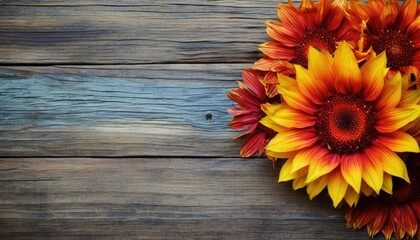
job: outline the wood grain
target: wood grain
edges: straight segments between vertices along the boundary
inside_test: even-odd
[[[241,239],[365,239],[367,231],[346,230],[341,209],[333,209],[325,191],[313,201],[309,201],[304,191],[293,191],[289,183],[277,184],[279,165],[274,170],[270,161],[264,158],[239,159],[239,143],[232,143],[231,138],[239,134],[226,126],[231,118],[225,110],[235,104],[224,96],[240,78],[242,68],[247,67],[262,56],[257,45],[267,40],[264,22],[276,18],[276,0],[188,0],[123,0],[119,1],[103,0],[0,0],[0,239]]]
[[[262,56],[258,50],[258,45],[268,40],[265,31],[264,21],[277,18],[276,5],[278,1],[273,0],[257,1],[208,1],[203,0],[185,1],[155,0],[157,1],[123,1],[119,3],[112,1],[2,1],[0,11],[0,64],[67,64],[162,63],[207,63],[211,62],[252,63]]]
[[[358,232],[346,230],[341,211],[333,208],[323,192],[315,201],[308,201],[305,191],[292,191],[290,184],[276,184],[276,177],[279,171],[273,169],[269,160],[255,159],[242,160],[235,158],[212,159],[182,158],[108,158],[104,159],[90,158],[8,158],[0,160],[0,239],[43,239],[47,238],[62,239],[176,239],[354,239],[366,235],[365,230]]]
[[[5,156],[190,156],[239,156],[239,143],[233,143],[231,139],[240,133],[232,130],[227,125],[231,117],[225,110],[235,104],[225,97],[226,92],[237,86],[235,79],[240,79],[242,64],[198,64],[192,65],[178,64],[170,65],[159,65],[113,66],[67,66],[45,67],[4,67],[0,69],[0,155]]]

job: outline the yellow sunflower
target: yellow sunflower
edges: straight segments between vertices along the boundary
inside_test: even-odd
[[[306,186],[311,199],[326,187],[335,207],[344,199],[350,205],[355,204],[361,191],[367,196],[374,192],[379,193],[381,189],[388,192],[392,190],[392,176],[401,178],[409,182],[406,166],[396,152],[419,152],[419,147],[414,137],[400,129],[419,117],[420,109],[417,104],[400,104],[402,92],[402,76],[398,73],[389,79],[385,79],[388,70],[386,54],[382,53],[365,63],[360,68],[349,43],[341,42],[332,57],[327,51],[319,51],[311,46],[308,57],[308,69],[296,64],[296,80],[280,74],[278,89],[285,102],[281,104],[265,104],[263,108],[267,116],[260,122],[279,133],[266,145],[266,155],[287,159],[280,172],[279,181],[294,180],[294,189]]]

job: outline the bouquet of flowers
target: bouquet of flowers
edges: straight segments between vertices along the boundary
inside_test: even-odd
[[[420,156],[419,152],[420,128],[420,72],[420,5],[414,0],[406,0],[400,5],[397,0],[370,0],[366,3],[356,0],[319,0],[316,4],[311,0],[302,0],[298,8],[291,3],[279,3],[277,11],[280,21],[267,21],[267,32],[272,40],[261,44],[259,48],[265,56],[249,68],[243,69],[240,85],[226,95],[238,104],[227,111],[234,116],[229,126],[246,132],[234,139],[242,139],[241,157],[265,154],[272,162],[283,161],[278,182],[292,181],[293,189],[305,188],[311,200],[326,188],[334,207],[345,207],[347,226],[357,229],[366,226],[370,237],[382,232],[387,240],[393,235],[398,239],[406,237],[420,238]]]

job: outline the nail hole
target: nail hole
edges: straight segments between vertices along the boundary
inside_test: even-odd
[[[211,121],[213,117],[211,113],[207,113],[205,116],[205,118],[207,121]]]

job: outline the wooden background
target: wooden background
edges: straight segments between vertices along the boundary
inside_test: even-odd
[[[356,231],[346,229],[342,209],[334,209],[323,191],[314,201],[309,201],[304,191],[292,191],[290,183],[277,184],[278,166],[275,170],[266,158],[239,159],[239,144],[230,140],[238,134],[226,126],[231,118],[225,110],[235,104],[224,96],[240,78],[242,68],[249,66],[261,57],[256,45],[267,40],[264,21],[277,18],[275,0],[151,0],[147,1],[123,0],[118,1],[80,0],[67,1],[51,0],[0,0],[0,239],[367,239],[366,230]]]

